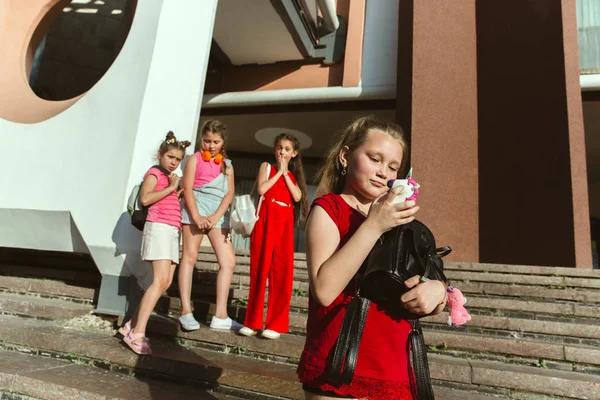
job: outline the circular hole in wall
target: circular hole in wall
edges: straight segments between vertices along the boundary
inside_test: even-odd
[[[62,10],[46,32],[37,35],[33,40],[39,41],[33,54],[29,79],[30,86],[37,96],[46,100],[67,100],[83,94],[93,87],[110,68],[124,44],[132,24],[137,0],[70,0]]]

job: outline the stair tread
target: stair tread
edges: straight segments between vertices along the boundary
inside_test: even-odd
[[[205,380],[218,382],[225,385],[244,388],[292,398],[303,398],[300,386],[295,376],[295,369],[293,365],[280,364],[193,348],[183,347],[169,341],[153,338],[154,355],[150,357],[138,357],[123,346],[120,341],[109,333],[81,332],[65,329],[50,321],[30,320],[7,316],[0,316],[0,337],[4,342],[57,352],[72,352],[83,357],[101,360],[107,358],[117,364],[133,368],[175,372],[180,376],[198,377],[203,374]],[[538,391],[544,383],[555,390],[550,394],[561,395],[568,393],[575,393],[579,396],[584,388],[590,396],[600,396],[600,377],[580,373],[511,365],[494,361],[464,360],[432,353],[429,358],[433,379],[479,385],[485,380],[501,387],[525,389],[533,385]],[[502,377],[505,373],[515,377],[527,378],[528,384],[509,381]],[[564,387],[555,385],[556,381],[569,384]],[[178,364],[180,369],[174,369]]]
[[[0,310],[5,313],[10,313],[26,315],[41,318],[70,318],[90,314],[93,309],[92,305],[88,304],[83,304],[65,300],[53,298],[36,297],[35,295],[25,295],[13,293],[0,292]]]
[[[17,277],[11,276],[0,276],[0,288],[15,291],[67,297],[71,297],[79,299],[89,300],[93,300],[95,293],[95,289],[67,283],[66,282],[50,279]]]
[[[7,351],[0,350],[0,391],[4,390],[36,398],[59,398],[63,400],[74,400],[84,398],[90,400],[102,400],[108,398],[116,400],[171,400],[176,393],[179,398],[205,400],[239,400],[236,398],[217,393],[213,393],[197,388],[178,385],[172,383],[144,378],[138,378],[85,365],[79,365],[66,361]]]
[[[580,277],[600,280],[600,270],[596,270],[584,268],[575,268],[555,266],[538,266],[526,265],[496,264],[469,262],[446,261],[444,264],[446,271],[463,271],[467,272],[470,271],[490,273],[498,272],[499,273],[517,275],[535,275],[555,277]],[[200,248],[198,260],[203,261],[208,260],[216,262],[213,249],[206,246]],[[306,269],[306,253],[294,253],[295,267],[298,269]],[[236,255],[240,263],[245,264],[249,264],[249,250],[245,249],[236,249]]]
[[[99,360],[109,359],[113,363],[124,367],[176,376],[180,378],[199,380],[214,384],[220,384],[273,395],[301,399],[303,395],[295,373],[295,365],[282,364],[201,349],[183,347],[170,340],[152,337],[153,356],[138,356],[125,347],[120,339],[113,336],[112,332],[90,331],[83,332],[76,330],[66,329],[52,321],[44,321],[18,318],[10,316],[0,316],[0,340],[10,344],[31,347],[52,352],[67,353],[71,352],[81,357]]]

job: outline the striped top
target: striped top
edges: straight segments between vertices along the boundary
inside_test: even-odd
[[[146,221],[153,222],[158,222],[174,226],[181,230],[181,210],[177,192],[178,191],[174,190],[162,199],[149,206],[147,217]],[[169,179],[167,175],[155,167],[153,167],[148,170],[144,176],[144,180],[148,175],[154,175],[158,181],[153,191],[159,191],[169,186]]]

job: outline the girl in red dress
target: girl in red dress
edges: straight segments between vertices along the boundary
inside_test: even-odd
[[[387,181],[396,178],[408,153],[401,128],[394,124],[363,116],[348,126],[329,153],[327,160],[317,177],[320,184],[306,226],[307,248],[307,261],[310,284],[309,312],[305,347],[297,370],[308,400],[344,398],[388,400],[412,399],[407,343],[410,325],[407,321],[392,317],[372,302],[361,339],[354,377],[350,385],[337,385],[327,381],[327,373],[348,303],[356,295],[355,276],[373,246],[381,234],[395,227],[412,221],[419,208],[414,201],[392,204],[394,198],[403,188],[388,190]],[[411,312],[423,315],[442,312],[445,302],[446,287],[442,282],[432,280],[421,283],[417,275],[405,283],[411,289],[398,299],[402,306]]]
[[[269,281],[268,308],[265,324],[267,328],[260,333],[263,338],[276,339],[289,330],[289,314],[293,283],[294,261],[294,222],[301,214],[306,216],[307,206],[307,192],[302,164],[299,152],[300,144],[297,138],[288,134],[280,134],[274,140],[274,152],[277,164],[273,166],[266,162],[262,163],[256,180],[258,193],[261,197],[259,204],[258,219],[251,235],[250,258],[250,287],[244,327],[239,331],[241,335],[250,336],[256,335],[258,330],[263,330],[264,300],[267,278]]]

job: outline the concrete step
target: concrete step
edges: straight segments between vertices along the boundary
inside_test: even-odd
[[[93,309],[92,304],[84,304],[62,299],[38,297],[34,295],[24,295],[13,293],[0,292],[0,313],[5,314],[9,314],[46,319],[53,319],[70,318],[87,315],[91,313]]]
[[[579,319],[590,319],[595,320],[600,318],[600,304],[590,303],[582,303],[574,301],[566,301],[547,299],[542,298],[538,299],[521,300],[513,297],[507,298],[503,296],[493,295],[486,296],[478,293],[469,294],[466,306],[468,310],[479,309],[481,314],[488,313],[498,314],[502,311],[512,315],[524,317],[538,315],[545,315],[564,320]],[[216,280],[216,273],[197,272],[196,279],[193,285],[193,296],[214,296],[216,292],[215,284]],[[240,279],[245,279],[241,276],[235,276],[230,291],[230,301],[235,304],[244,304],[248,296],[248,287],[244,284],[240,284]],[[295,287],[291,301],[291,306],[300,310],[306,310],[308,306],[308,292]],[[178,296],[176,281],[168,292],[173,298]]]
[[[590,279],[600,279],[600,270],[596,270],[581,268],[577,268],[537,266],[513,265],[478,263],[452,262],[445,262],[444,265],[446,271],[464,271],[490,273],[497,273],[521,275],[542,275],[558,277],[578,277]]]
[[[26,278],[22,277],[4,276],[0,276],[0,290],[18,293],[36,293],[43,296],[56,297],[70,299],[81,302],[90,302],[94,300],[96,289],[89,287],[84,287],[75,284],[49,279]]]
[[[494,264],[480,263],[450,262],[444,262],[445,271],[482,272],[486,274],[491,273],[496,273],[516,275],[534,275],[556,277],[576,277],[596,280],[600,280],[600,270],[595,270],[579,268],[556,267],[521,265]],[[216,262],[216,258],[211,247],[201,247],[198,256],[198,261],[203,261]],[[249,250],[238,250],[236,252],[237,263],[243,265],[249,265]],[[295,269],[306,269],[306,257],[305,253],[295,253],[294,257],[295,261]]]
[[[458,359],[446,356],[433,354],[429,356],[430,372],[432,377],[436,380],[457,382],[465,384],[478,385],[500,389],[507,389],[513,398],[514,392],[529,393],[527,398],[538,399],[544,395],[587,400],[600,399],[600,376],[591,375],[567,371],[560,371],[549,369],[506,364],[501,362]],[[518,398],[523,398],[520,394]]]
[[[444,330],[430,329],[425,325],[424,334],[430,353],[445,354],[452,354],[458,357],[479,359],[498,360],[511,364],[530,365],[544,365],[548,368],[589,373],[600,375],[600,351],[597,345],[585,345],[540,339],[519,339],[512,337],[501,337],[491,334],[472,334],[449,329]],[[285,335],[278,341],[257,340],[245,337],[229,332],[219,332],[209,329],[202,329],[191,332],[182,331],[176,318],[165,318],[155,317],[150,322],[148,330],[163,335],[175,336],[187,341],[192,345],[226,352],[230,348],[244,349],[244,353],[253,357],[288,363],[297,363],[304,346],[304,337],[299,335]],[[209,323],[203,323],[206,328]]]
[[[505,338],[499,337],[498,331],[474,334],[465,329],[458,332],[439,324],[434,330],[430,324],[424,323],[426,343],[432,347],[432,353],[454,353],[455,357],[500,360],[504,362],[526,365],[539,364],[541,359],[551,368],[599,374],[600,353],[597,349],[598,341],[588,346],[575,343],[558,342],[556,338],[539,337],[535,339],[520,339],[510,335],[516,331],[507,331]],[[186,333],[181,331],[176,321],[164,318],[153,318],[149,326],[149,331],[190,341],[194,346],[225,352],[231,349],[243,349],[254,357],[285,363],[296,363],[303,347],[304,337],[295,335],[284,335],[285,340],[277,341],[257,341],[231,334],[204,329],[196,332]],[[83,307],[79,304],[67,301],[7,293],[1,293],[0,298],[0,309],[5,313],[55,319],[61,319],[77,316],[89,315],[92,306]],[[303,332],[305,320],[298,315],[291,315],[291,323],[297,326],[292,330]],[[214,309],[212,307],[203,319],[207,322]],[[238,318],[242,323],[244,318]],[[471,339],[464,340],[465,336]]]
[[[34,266],[57,268],[76,269],[98,271],[90,255],[88,254],[64,252],[48,251],[0,247],[0,258],[3,264]]]
[[[45,353],[51,356],[68,356],[83,364],[102,365],[112,371],[121,371],[138,374],[142,373],[155,379],[162,377],[169,380],[178,381],[208,389],[217,389],[229,392],[243,391],[255,394],[257,399],[265,399],[271,396],[295,399],[302,399],[303,395],[295,374],[295,366],[276,363],[229,354],[225,354],[198,348],[188,348],[168,339],[152,336],[153,356],[138,356],[126,347],[113,331],[67,329],[59,322],[26,319],[9,316],[0,316],[0,340],[5,348],[16,349],[23,346],[37,353]],[[262,393],[269,396],[258,396]]]
[[[174,396],[184,399],[213,400],[239,400],[239,398],[212,392],[198,388],[179,385],[163,381],[154,380],[143,377],[130,376],[68,361],[36,356],[28,354],[0,350],[0,399],[17,399],[22,398],[46,400],[105,400],[109,398],[113,400],[171,400]]]
[[[594,343],[600,343],[600,327],[596,319],[574,315],[552,315],[546,318],[534,312],[520,313],[512,313],[501,308],[495,309],[483,309],[470,308],[467,302],[468,307],[473,319],[459,329],[466,331],[477,332],[482,329],[504,331],[506,336],[520,334],[554,335],[584,342],[588,340]],[[215,309],[212,297],[195,295],[193,299],[196,318],[207,321],[214,315]],[[292,332],[301,333],[305,331],[307,316],[305,308],[293,308],[290,312],[290,328]],[[160,304],[160,310],[165,313],[170,312],[176,315],[180,309],[180,300],[176,297],[177,293],[170,292],[170,296],[162,297]],[[234,298],[229,306],[230,316],[240,321],[244,321],[246,308],[243,302],[236,303]],[[446,327],[448,316],[448,312],[443,312],[435,316],[422,318],[422,322]],[[301,298],[295,297],[294,303],[301,306]],[[483,299],[482,304],[490,304],[487,300]],[[596,313],[597,309],[593,307],[592,311]]]
[[[39,278],[46,279],[59,280],[80,285],[86,287],[100,287],[101,275],[97,270],[86,269],[84,270],[76,269],[71,269],[53,268],[49,266],[31,266],[8,264],[0,264],[0,275],[6,276]]]
[[[24,346],[52,356],[73,354],[82,363],[103,362],[111,370],[146,371],[219,385],[216,390],[227,389],[236,390],[246,390],[256,393],[261,392],[290,399],[303,399],[303,394],[295,376],[295,366],[259,360],[234,354],[233,350],[226,354],[185,346],[169,341],[162,340],[160,336],[151,336],[154,352],[153,356],[139,357],[123,347],[118,339],[105,332],[68,330],[53,322],[2,316],[0,320],[0,337],[5,348],[16,349]],[[520,393],[531,393],[577,399],[600,399],[600,377],[580,373],[511,365],[490,361],[469,361],[436,354],[430,354],[430,367],[438,391],[447,392],[449,385],[459,385],[463,389],[477,390],[483,388],[504,398],[519,398]],[[464,395],[465,399],[484,398],[483,394],[477,394],[477,398]],[[245,340],[258,342],[265,341],[257,338],[245,338]],[[237,352],[244,354],[239,346]]]

